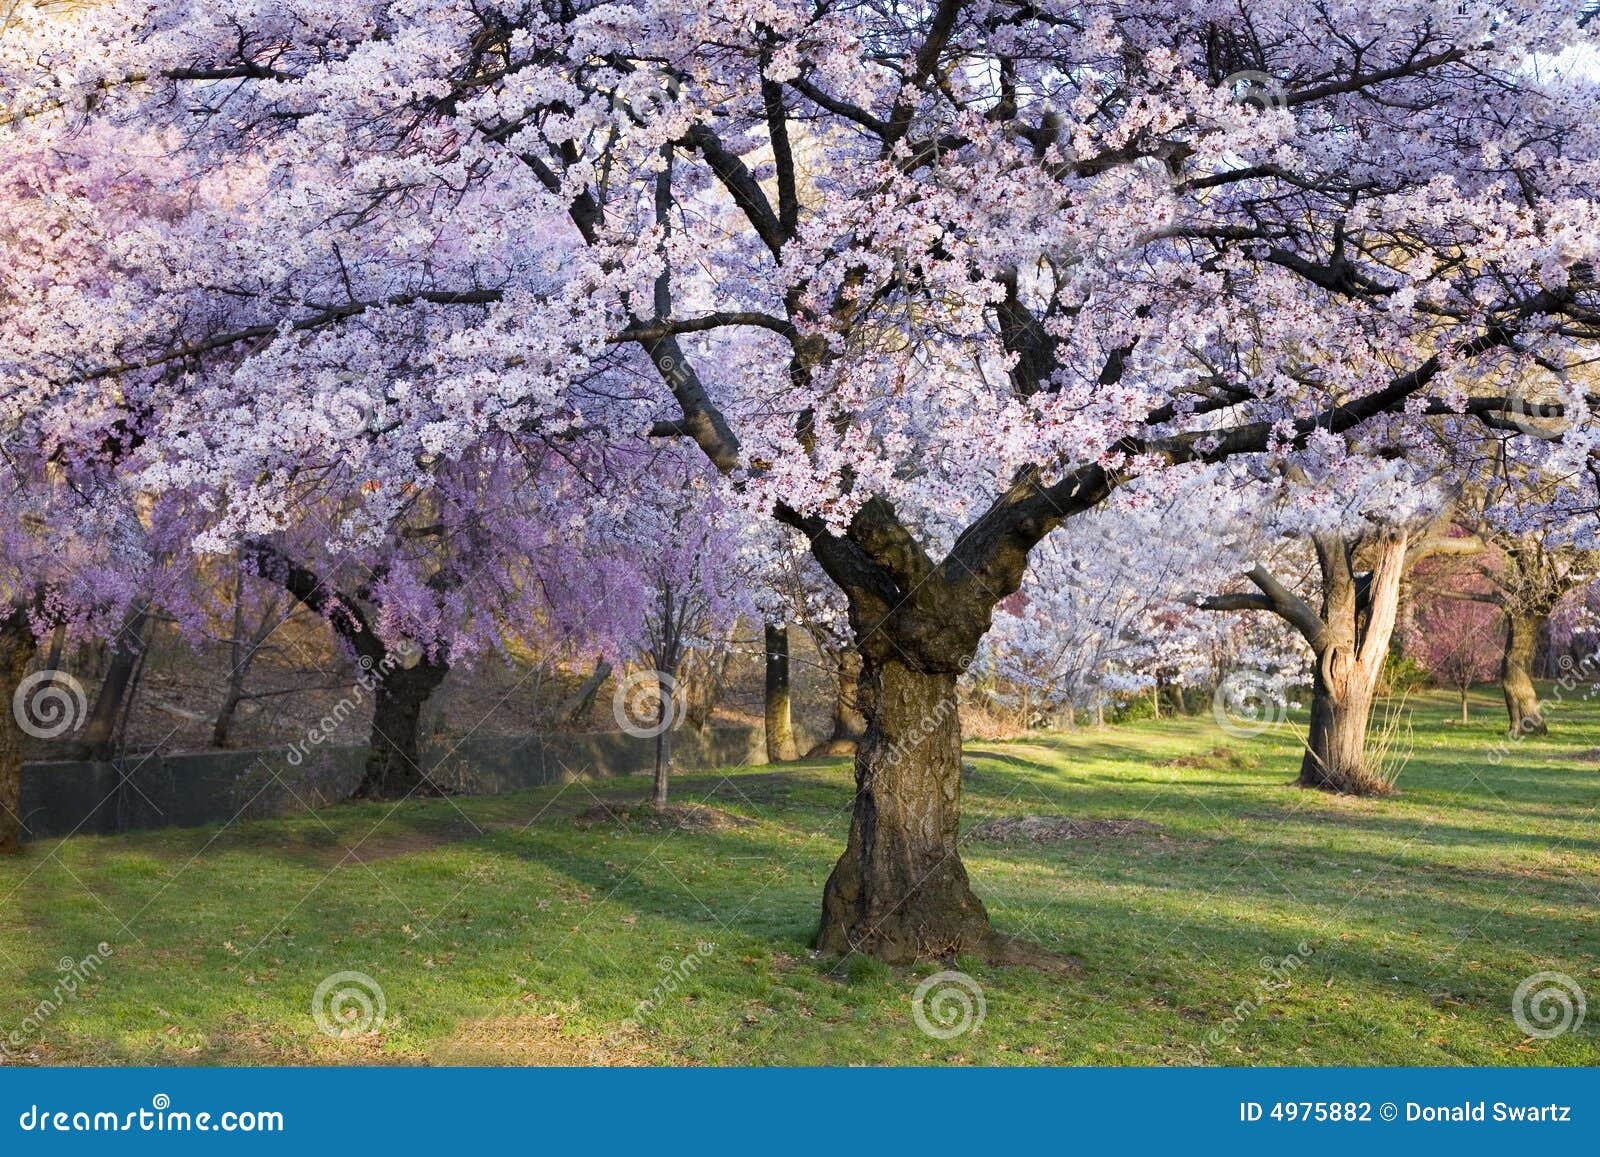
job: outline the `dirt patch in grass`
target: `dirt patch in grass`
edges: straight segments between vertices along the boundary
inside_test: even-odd
[[[428,1047],[428,1060],[435,1065],[464,1066],[640,1066],[657,1063],[640,1041],[630,1035],[582,1036],[565,1033],[558,1014],[535,1016],[506,1015],[468,1021],[458,1025],[451,1037]]]
[[[487,830],[461,823],[433,828],[381,827],[366,832],[327,836],[327,842],[319,846],[279,841],[280,849],[311,864],[331,868],[343,865],[369,864],[400,857],[422,854],[449,845],[481,837]]]
[[[613,803],[599,802],[577,814],[574,821],[579,827],[587,829],[599,824],[612,824],[631,830],[664,831],[668,830],[715,831],[752,826],[753,821],[726,811],[698,804],[669,804],[661,808],[645,805],[627,806]]]
[[[1182,769],[1187,768],[1204,768],[1222,764],[1231,764],[1239,762],[1238,753],[1226,746],[1218,746],[1204,752],[1188,754],[1159,762],[1157,766]]]
[[[1161,831],[1156,824],[1138,819],[1111,819],[1087,820],[1058,816],[1034,815],[991,819],[973,828],[965,839],[989,842],[1019,842],[1052,843],[1070,840],[1112,838]]]

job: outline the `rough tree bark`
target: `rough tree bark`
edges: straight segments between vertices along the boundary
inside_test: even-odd
[[[1398,531],[1366,538],[1350,538],[1328,531],[1312,537],[1321,577],[1321,608],[1319,613],[1259,564],[1246,574],[1259,593],[1216,596],[1195,601],[1208,610],[1266,610],[1281,616],[1305,638],[1314,655],[1313,700],[1299,784],[1345,794],[1386,793],[1391,787],[1367,762],[1366,739],[1374,698],[1397,617],[1401,580],[1409,564],[1424,555],[1421,548],[1408,554],[1408,535]],[[1357,573],[1358,562],[1367,562],[1371,569]]]
[[[355,654],[361,670],[358,684],[374,698],[367,762],[352,798],[384,800],[443,795],[443,791],[423,772],[419,761],[421,712],[427,700],[449,672],[448,655],[424,656],[409,668],[377,635],[357,601],[326,583],[315,572],[294,561],[275,546],[258,540],[247,544],[242,556],[265,580],[279,584],[290,596],[323,617]],[[430,579],[430,585],[446,586],[452,578],[443,570]]]
[[[1532,671],[1537,640],[1542,621],[1542,616],[1508,609],[1507,616],[1508,624],[1501,673],[1501,682],[1508,713],[1509,731],[1513,736],[1544,735],[1548,732],[1532,677]]]
[[[972,891],[959,851],[961,740],[955,672],[913,670],[899,661],[870,659],[863,667],[860,686],[867,723],[856,757],[857,793],[847,847],[827,883],[817,948],[828,954],[864,951],[894,963],[990,948],[994,938],[984,906]]]
[[[386,657],[387,667],[374,672],[372,683],[374,701],[368,754],[362,778],[353,794],[353,799],[392,800],[418,796],[435,796],[443,793],[422,769],[420,750],[420,725],[422,709],[449,672],[448,661],[431,661],[425,657],[409,668],[402,666],[390,652]]]
[[[793,761],[799,757],[792,723],[792,697],[790,683],[789,639],[787,626],[768,623],[764,626],[765,662],[764,709],[766,758],[771,763]]]
[[[21,819],[20,783],[24,738],[14,707],[16,693],[38,643],[24,613],[13,609],[0,617],[0,854],[15,854],[21,851],[22,824]]]
[[[1323,576],[1322,633],[1312,643],[1315,660],[1312,712],[1299,783],[1344,794],[1380,794],[1391,788],[1367,760],[1366,743],[1373,701],[1396,622],[1401,580],[1406,568],[1407,538],[1403,533],[1378,539],[1372,546],[1372,570],[1358,576],[1353,567],[1364,544],[1325,534],[1316,539],[1319,567]]]

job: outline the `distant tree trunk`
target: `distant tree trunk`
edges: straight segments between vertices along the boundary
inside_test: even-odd
[[[1460,698],[1460,722],[1464,725],[1469,722],[1469,716],[1468,697],[1469,689],[1467,685],[1463,685],[1459,688]]]
[[[14,704],[19,687],[38,644],[24,612],[19,609],[11,609],[0,621],[0,854],[14,854],[20,851],[22,834],[20,784],[24,736]]]
[[[657,713],[653,729],[656,733],[654,779],[650,803],[656,809],[664,808],[667,803],[672,758],[670,732],[682,717],[682,693],[678,683],[684,661],[691,623],[703,620],[701,605],[695,599],[683,597],[675,581],[664,577],[657,580],[656,609],[648,624],[650,639],[649,654],[654,663],[658,682]]]
[[[663,695],[659,698],[654,770],[651,802],[653,807],[660,809],[667,805],[671,766],[670,725],[668,718],[671,707],[669,696]]]
[[[685,657],[679,691],[684,695],[683,710],[684,720],[698,733],[704,733],[723,694],[727,670],[737,627],[737,623],[729,625],[719,637],[716,646],[707,652],[689,652]]]
[[[1160,686],[1159,682],[1152,687],[1152,693],[1151,698],[1153,710],[1153,716],[1156,721],[1162,719],[1160,700]]]
[[[233,622],[229,642],[229,675],[222,702],[214,718],[211,742],[214,748],[229,747],[231,727],[239,705],[244,700],[246,680],[260,649],[281,623],[278,598],[265,599],[260,618],[253,630],[247,631],[245,617],[245,575],[241,567],[235,585]]]
[[[866,729],[866,722],[859,709],[859,682],[860,660],[854,650],[836,654],[833,666],[835,673],[835,692],[830,736],[813,746],[807,754],[809,759],[827,755],[845,755],[854,754]]]
[[[249,661],[244,643],[244,611],[242,597],[242,574],[236,589],[233,619],[229,642],[229,670],[223,698],[213,721],[211,746],[220,749],[229,746],[229,733],[236,710],[243,697]]]
[[[420,742],[420,722],[423,708],[449,671],[448,661],[419,660],[411,669],[401,665],[390,651],[385,653],[385,660],[372,671],[371,682],[375,697],[368,755],[362,778],[352,798],[376,800],[397,800],[415,796],[438,796],[444,793],[425,773],[421,765]]]
[[[768,624],[764,625],[765,647],[765,729],[767,758],[770,763],[797,760],[798,754],[793,729],[790,681],[789,644],[787,625]]]
[[[60,670],[67,633],[66,624],[57,624],[52,631],[50,645],[45,662],[45,669],[52,670]]]
[[[1508,712],[1510,733],[1514,736],[1547,734],[1548,727],[1543,717],[1531,674],[1542,616],[1507,610],[1508,626],[1501,673],[1502,688]]]
[[[420,723],[423,707],[450,670],[448,656],[442,653],[431,658],[424,656],[410,669],[376,634],[358,602],[324,581],[318,574],[294,561],[271,543],[257,540],[247,544],[241,559],[264,579],[279,585],[292,597],[322,617],[355,654],[362,672],[357,683],[375,697],[365,771],[351,798],[387,800],[444,794],[420,768]],[[439,570],[428,585],[448,590],[453,571]],[[344,722],[343,713],[324,722],[324,732]]]
[[[104,760],[111,757],[117,723],[149,642],[150,603],[141,599],[133,607],[109,648],[110,660],[102,683],[79,740],[82,752],[91,760]]]
[[[563,725],[572,725],[586,718],[591,712],[600,690],[612,672],[612,666],[603,655],[597,657],[593,668],[578,689],[562,704],[557,713],[558,722]]]

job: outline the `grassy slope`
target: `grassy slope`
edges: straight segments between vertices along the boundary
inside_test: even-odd
[[[0,868],[0,1038],[51,991],[61,957],[80,958],[102,940],[116,946],[98,981],[48,1019],[26,1049],[31,1060],[61,1063],[441,1062],[520,1063],[1195,1063],[1210,1033],[1210,1062],[1230,1064],[1600,1064],[1600,766],[1574,757],[1600,745],[1600,710],[1570,702],[1554,710],[1555,736],[1517,744],[1491,763],[1503,716],[1490,692],[1476,696],[1474,725],[1452,725],[1446,696],[1416,703],[1415,754],[1391,800],[1342,800],[1290,788],[1296,739],[1291,723],[1251,740],[1224,737],[1210,717],[972,747],[965,822],[1003,814],[1062,813],[1084,818],[1143,817],[1160,832],[1043,846],[972,844],[966,863],[998,926],[1083,958],[1079,978],[960,961],[982,986],[988,1014],[980,1030],[945,1042],[923,1035],[912,1020],[912,990],[934,967],[896,972],[870,961],[816,962],[806,949],[822,884],[842,842],[851,788],[841,760],[679,779],[677,799],[706,801],[755,822],[703,832],[582,828],[572,817],[594,799],[637,800],[643,780],[551,788],[507,797],[341,807],[285,821],[46,843]],[[1547,968],[1575,976],[1595,1006],[1581,1032],[1525,1043],[1508,1010],[1520,979]],[[336,1041],[317,1032],[309,1009],[320,979],[348,968],[376,977],[388,1001],[382,1032]],[[1235,1028],[1224,1021],[1301,942],[1311,950],[1303,968]],[[678,959],[714,944],[639,1029],[619,1027]]]

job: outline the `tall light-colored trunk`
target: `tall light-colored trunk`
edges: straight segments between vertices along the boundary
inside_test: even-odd
[[[1513,736],[1542,735],[1547,733],[1548,725],[1543,717],[1536,689],[1532,679],[1532,671],[1538,635],[1542,620],[1540,616],[1512,611],[1508,613],[1508,625],[1501,674],[1502,687],[1508,712],[1509,730]]]
[[[1407,545],[1404,535],[1381,540],[1364,598],[1357,580],[1341,567],[1324,561],[1324,631],[1313,647],[1317,663],[1313,679],[1313,705],[1299,781],[1305,785],[1347,794],[1378,794],[1390,789],[1380,770],[1369,765],[1366,744],[1373,702],[1394,629]]]

